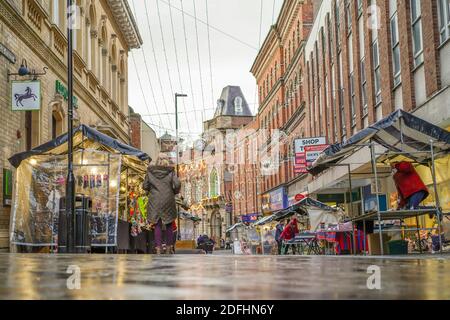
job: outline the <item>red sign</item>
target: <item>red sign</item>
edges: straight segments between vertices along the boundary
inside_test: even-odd
[[[295,201],[298,201],[296,202],[300,201],[305,198],[305,196],[301,194],[296,194],[295,197]]]

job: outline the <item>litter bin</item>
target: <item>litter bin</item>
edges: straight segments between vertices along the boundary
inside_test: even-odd
[[[393,240],[388,242],[389,255],[403,255],[408,254],[408,242],[404,240]]]
[[[75,253],[85,253],[89,252],[91,244],[90,229],[90,221],[91,217],[92,201],[90,198],[83,195],[76,195],[75,200],[76,229],[75,242]],[[72,218],[72,215],[66,213],[66,198],[62,197],[60,200],[60,206],[58,232],[58,253],[67,253],[67,227]]]

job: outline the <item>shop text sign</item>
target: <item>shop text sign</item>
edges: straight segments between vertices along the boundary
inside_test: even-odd
[[[61,81],[57,80],[56,81],[55,86],[55,90],[57,94],[61,95],[64,99],[65,101],[69,101],[68,100],[69,93],[67,88],[63,85]],[[77,108],[78,106],[78,98],[75,96],[74,95],[72,101],[74,108]]]
[[[307,173],[307,167],[313,163],[318,157],[323,150],[328,146],[326,142],[326,137],[314,137],[311,138],[296,139],[294,143],[295,154],[295,158],[294,173],[299,174]]]
[[[12,111],[36,111],[41,109],[41,81],[11,81],[11,107]]]

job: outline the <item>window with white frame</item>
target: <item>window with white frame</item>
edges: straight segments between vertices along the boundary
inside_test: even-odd
[[[377,104],[381,102],[381,71],[380,67],[379,50],[378,39],[377,39],[373,42],[372,46],[374,75],[374,85],[375,99],[375,103]]]
[[[339,4],[340,3],[336,2],[334,16],[334,18],[336,26],[336,29],[337,45],[339,51],[341,44],[340,21],[340,13]]]
[[[414,65],[415,67],[419,65],[423,62],[423,45],[422,32],[421,9],[421,5],[420,0],[410,0],[411,21],[412,33],[412,38],[414,61]]]
[[[392,11],[390,18],[391,43],[392,52],[393,74],[394,82],[394,86],[398,85],[401,81],[401,76],[400,53],[400,48],[398,28],[397,1],[395,0],[390,0],[391,6],[393,7]]]
[[[60,19],[60,14],[59,1],[61,0],[53,0],[52,3],[52,22],[57,25],[59,25]]]
[[[450,0],[438,0],[439,20],[440,42],[443,43],[448,39],[450,38]]]
[[[356,125],[356,115],[355,100],[356,96],[355,96],[354,77],[354,73],[352,72],[349,77],[350,77],[349,81],[350,85],[350,90],[351,102],[350,100],[351,108],[351,113],[352,117],[351,121],[352,127]]]
[[[365,58],[362,58],[360,63],[361,75],[361,97],[363,109],[363,116],[367,115],[368,113],[368,108],[367,89],[367,82],[365,68]]]
[[[352,1],[348,0],[346,0],[346,14],[347,28],[347,32],[350,33],[352,29],[352,27],[351,4]]]

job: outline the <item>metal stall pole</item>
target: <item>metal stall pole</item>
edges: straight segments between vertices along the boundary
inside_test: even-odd
[[[351,169],[351,165],[349,164],[347,164],[348,173],[349,177],[349,185],[350,193],[349,191],[350,201],[350,212],[353,220],[354,216],[353,206],[352,187]],[[356,245],[355,232],[353,222],[352,223],[352,230],[351,234],[352,238],[352,250],[354,255],[356,255]]]
[[[435,195],[436,209],[437,218],[438,222],[439,242],[440,246],[440,252],[442,255],[442,238],[441,234],[442,230],[441,221],[441,214],[442,216],[439,197],[437,189],[436,175],[435,164],[434,152],[433,141],[434,140],[430,139],[431,162],[431,167],[433,183],[433,187]]]
[[[67,117],[68,131],[68,170],[66,184],[66,199],[65,203],[66,217],[70,217],[67,221],[67,253],[75,253],[76,225],[75,202],[75,179],[73,169],[73,40],[72,23],[74,18],[71,9],[73,4],[73,0],[67,0],[67,35],[68,39],[67,56],[67,71],[68,97],[67,101],[68,107]]]
[[[376,190],[375,190],[377,206],[377,213],[379,228],[379,235],[380,247],[381,255],[384,255],[383,241],[381,225],[380,205],[379,198],[379,194],[378,181],[376,163],[375,146],[373,142],[371,141],[370,147],[371,151],[371,158],[375,181],[375,186]]]

